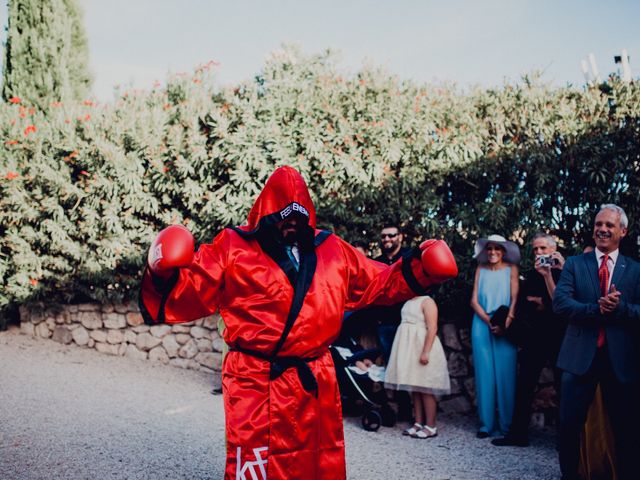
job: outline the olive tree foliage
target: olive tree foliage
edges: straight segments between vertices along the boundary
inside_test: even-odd
[[[476,238],[497,232],[524,246],[534,231],[545,230],[557,235],[568,253],[578,250],[589,235],[593,215],[600,202],[615,202],[626,208],[632,221],[630,236],[638,235],[637,216],[640,91],[636,83],[624,84],[614,78],[597,88],[553,88],[532,77],[499,88],[462,90],[450,85],[425,85],[401,80],[379,69],[367,68],[348,76],[339,70],[330,51],[308,56],[291,47],[272,54],[255,78],[231,88],[219,88],[211,81],[210,64],[198,68],[193,75],[174,75],[165,86],[142,92],[122,92],[115,102],[103,105],[80,101],[51,106],[41,112],[20,103],[0,105],[0,128],[5,141],[0,154],[0,290],[0,306],[47,298],[66,301],[125,299],[135,297],[148,246],[155,232],[170,223],[184,223],[200,242],[207,242],[225,226],[241,224],[270,173],[281,164],[298,168],[310,186],[321,227],[331,229],[348,240],[368,240],[373,249],[383,222],[399,221],[413,245],[428,237],[448,240],[460,265],[461,276],[440,291],[440,305],[445,315],[462,316],[475,266],[470,258]]]

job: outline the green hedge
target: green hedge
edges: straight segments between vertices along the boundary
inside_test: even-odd
[[[311,187],[321,226],[332,228],[348,240],[365,239],[374,247],[380,225],[389,219],[402,222],[412,243],[431,236],[449,240],[464,274],[442,292],[442,305],[449,315],[462,315],[473,267],[470,256],[476,237],[496,232],[523,243],[534,230],[544,229],[556,234],[571,253],[588,238],[593,211],[601,202],[617,202],[626,208],[631,220],[631,238],[640,232],[634,221],[638,216],[640,88],[637,83],[624,84],[614,78],[597,88],[552,88],[531,77],[499,88],[463,90],[449,85],[419,85],[376,70],[363,70],[352,76],[341,76],[329,53],[307,56],[288,48],[270,58],[254,80],[228,89],[216,88],[206,64],[192,75],[174,76],[163,89],[123,92],[114,103],[103,105],[89,101],[72,105],[53,104],[42,112],[16,99],[0,106],[0,126],[4,143],[0,155],[0,249],[1,307],[40,299],[68,301],[120,299],[134,297],[147,247],[155,232],[167,224],[181,221],[190,227],[199,241],[209,241],[224,225],[241,223],[269,174],[278,165],[289,164],[299,169]]]

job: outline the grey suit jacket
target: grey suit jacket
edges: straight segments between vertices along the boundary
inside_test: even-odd
[[[621,292],[621,301],[616,311],[609,315],[602,315],[599,310],[598,300],[601,296],[598,275],[598,267],[595,252],[567,258],[553,298],[553,308],[554,312],[568,319],[568,325],[558,358],[557,367],[577,375],[583,375],[588,371],[596,354],[598,332],[601,325],[605,327],[607,345],[612,366],[618,380],[625,382],[636,381],[640,376],[639,332],[640,328],[640,264],[631,259],[620,254],[615,266],[611,283]]]

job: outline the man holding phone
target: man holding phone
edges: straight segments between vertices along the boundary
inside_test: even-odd
[[[619,253],[621,239],[627,234],[628,220],[625,211],[617,205],[604,204],[595,219],[593,234],[596,247],[595,251],[568,258],[557,286],[553,300],[554,313],[567,317],[569,323],[558,358],[557,366],[563,370],[561,392],[559,436],[559,460],[563,479],[578,479],[579,438],[598,383],[600,383],[605,407],[609,414],[613,430],[619,479],[634,479],[633,458],[637,435],[637,386],[640,375],[640,359],[638,343],[638,326],[640,322],[640,264]]]

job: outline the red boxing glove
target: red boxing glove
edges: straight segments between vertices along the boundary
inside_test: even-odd
[[[191,264],[194,254],[194,238],[190,231],[185,227],[181,225],[172,225],[162,230],[153,242],[150,248],[148,256],[148,264],[150,269],[154,274],[164,278],[170,277],[176,268],[187,266]]]
[[[454,256],[446,243],[441,240],[430,239],[425,241],[420,245],[421,255],[421,263],[424,273],[433,280],[443,281],[448,279],[455,278],[458,274],[458,268]]]

